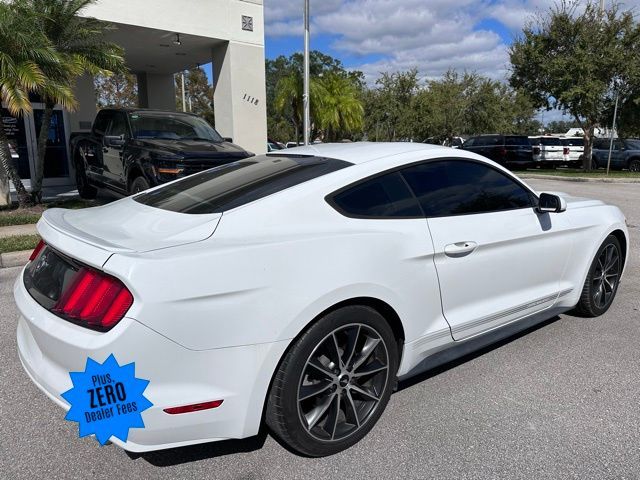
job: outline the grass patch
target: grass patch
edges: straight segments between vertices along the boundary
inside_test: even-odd
[[[41,238],[37,235],[21,235],[19,236],[13,236],[4,238],[0,238],[0,254],[4,253],[27,250],[33,250],[37,245]]]
[[[45,209],[53,208],[81,209],[101,205],[94,200],[72,199],[68,200],[59,200],[42,205],[22,209],[16,208],[4,208],[0,209],[0,227],[30,224],[36,224]]]
[[[557,169],[529,169],[516,172],[516,174],[535,174],[548,175],[572,177],[603,178],[640,178],[640,173],[635,172],[611,170],[607,177],[605,169],[600,169],[588,172],[583,171],[582,169],[568,168],[559,168]]]

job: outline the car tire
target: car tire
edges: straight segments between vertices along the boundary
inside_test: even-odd
[[[132,195],[139,193],[146,190],[150,188],[149,182],[142,176],[136,176],[130,183],[129,190],[129,194]]]
[[[640,172],[640,159],[632,159],[629,163],[629,167],[628,167],[630,171],[636,173]]]
[[[332,455],[350,447],[359,441],[372,429],[384,410],[395,387],[398,364],[398,345],[391,328],[383,316],[372,308],[358,305],[342,307],[323,316],[294,341],[276,371],[268,397],[265,418],[267,424],[276,437],[294,451],[312,457]]]
[[[620,243],[615,236],[609,235],[598,250],[593,260],[583,287],[580,299],[572,313],[582,317],[596,317],[605,313],[611,305],[616,295],[623,266],[623,258]]]
[[[90,184],[85,169],[83,161],[78,161],[75,166],[75,175],[76,185],[78,192],[79,196],[83,199],[92,200],[96,198],[98,191],[98,189]]]

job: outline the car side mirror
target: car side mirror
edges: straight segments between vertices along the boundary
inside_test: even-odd
[[[112,136],[106,136],[106,134],[103,138],[103,142],[106,147],[121,147],[125,144],[125,140],[124,135]]]
[[[223,140],[226,142],[233,143],[233,138],[231,137],[223,137]]]
[[[559,196],[547,193],[540,193],[537,209],[538,213],[560,213],[566,211],[567,206],[565,200]]]

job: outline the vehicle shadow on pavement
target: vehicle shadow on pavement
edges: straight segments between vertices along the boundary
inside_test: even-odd
[[[413,370],[398,380],[397,392],[403,390],[456,367],[512,342],[535,331],[548,326],[558,321],[561,317],[557,316],[542,321],[538,320],[533,323],[526,321],[522,323],[517,322],[513,325],[500,328],[494,332],[489,333],[437,353],[428,357]]]
[[[163,450],[145,453],[138,453],[126,452],[129,457],[134,460],[141,458],[156,467],[166,467],[233,454],[251,452],[262,448],[266,440],[268,434],[266,428],[262,427],[258,435],[244,439],[236,440],[225,440]]]

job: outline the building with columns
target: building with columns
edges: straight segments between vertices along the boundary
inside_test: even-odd
[[[267,133],[265,88],[263,0],[99,0],[81,13],[111,23],[115,28],[107,34],[107,39],[124,47],[127,66],[137,77],[139,107],[168,110],[176,110],[174,74],[204,64],[213,63],[214,108],[216,128],[222,136],[232,138],[235,143],[255,153],[265,153]],[[68,153],[68,140],[71,132],[89,130],[96,114],[96,103],[93,80],[88,76],[78,79],[76,94],[79,104],[77,111],[69,113],[57,108],[50,130],[44,185],[72,185],[74,176]],[[43,105],[34,102],[34,114],[21,118],[12,118],[3,110],[3,124],[12,141],[14,160],[22,177],[29,180],[35,169],[33,160]]]

